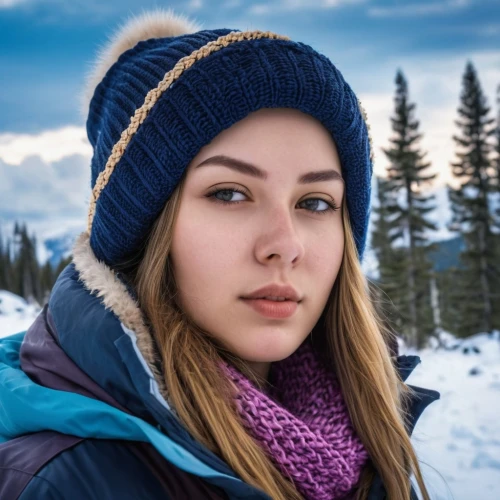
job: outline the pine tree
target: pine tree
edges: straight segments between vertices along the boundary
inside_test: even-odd
[[[428,336],[434,333],[434,326],[431,306],[430,285],[432,267],[429,261],[428,255],[432,248],[426,235],[426,230],[435,230],[437,226],[428,219],[428,213],[436,208],[428,203],[435,197],[422,194],[422,186],[431,183],[437,174],[427,174],[430,163],[424,161],[425,155],[420,149],[418,144],[422,136],[418,131],[419,121],[414,118],[415,104],[409,102],[408,84],[402,72],[398,71],[396,76],[395,115],[391,118],[393,134],[390,140],[392,147],[383,150],[390,162],[387,172],[388,183],[387,188],[389,196],[392,200],[387,207],[388,212],[394,215],[391,220],[393,235],[393,243],[402,248],[405,258],[401,257],[394,262],[394,273],[403,272],[405,285],[398,289],[400,313],[405,322],[402,333],[411,346],[421,347]]]
[[[388,190],[388,180],[377,175],[376,179],[377,187],[377,197],[378,205],[372,209],[377,216],[372,233],[371,245],[377,258],[379,275],[377,284],[379,291],[376,297],[378,309],[390,329],[396,332],[401,332],[407,319],[404,313],[405,308],[402,304],[400,291],[405,285],[404,271],[406,266],[406,253],[403,249],[394,247],[392,242],[402,236],[402,232],[394,223],[393,210],[394,204],[390,198],[391,194]]]
[[[47,261],[40,270],[39,287],[41,292],[41,296],[39,302],[43,305],[47,303],[49,298],[50,292],[55,280],[54,271],[50,262],[51,261]]]
[[[0,289],[5,289],[22,297],[29,301],[42,305],[47,302],[52,288],[59,274],[71,261],[71,256],[61,259],[55,270],[48,261],[42,267],[37,259],[36,250],[37,245],[35,236],[30,237],[26,225],[16,221],[13,232],[13,238],[5,238],[0,230]]]
[[[30,238],[27,229],[26,224],[21,225],[16,223],[14,230],[17,244],[16,255],[14,266],[15,270],[15,287],[18,289],[14,292],[25,298],[29,302],[40,302],[41,296],[39,282],[39,266],[36,254],[36,241],[35,237]]]
[[[3,249],[2,263],[1,265],[3,270],[2,272],[4,279],[3,283],[0,287],[6,290],[11,290],[13,286],[14,280],[14,267],[12,257],[12,242],[10,238],[3,242]]]
[[[477,73],[472,63],[468,62],[463,76],[460,103],[458,110],[459,118],[456,122],[461,134],[452,136],[457,146],[457,161],[452,164],[452,171],[458,187],[447,186],[452,213],[452,219],[448,229],[461,233],[464,238],[466,247],[461,254],[461,269],[455,284],[455,298],[461,305],[458,312],[460,317],[458,335],[467,336],[482,331],[491,332],[498,317],[498,312],[493,310],[494,304],[499,302],[499,266],[496,258],[497,252],[495,248],[497,241],[492,230],[495,223],[489,204],[489,195],[496,190],[495,181],[496,173],[493,169],[491,136],[495,134],[494,119],[489,117],[490,110],[480,84]]]
[[[18,222],[16,221],[14,226],[13,237],[11,243],[12,267],[11,283],[9,291],[24,298],[23,291],[23,267],[20,262],[21,246],[21,228]]]
[[[436,280],[440,298],[441,327],[445,330],[451,332],[460,332],[461,322],[461,314],[460,312],[462,304],[456,285],[461,275],[461,269],[455,267],[451,267],[436,274]]]

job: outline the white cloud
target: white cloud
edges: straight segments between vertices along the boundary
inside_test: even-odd
[[[44,161],[38,156],[29,156],[19,165],[11,165],[0,160],[0,177],[3,181],[0,185],[0,217],[7,219],[18,218],[22,220],[33,219],[40,219],[65,216],[72,217],[85,214],[90,192],[90,165],[87,157],[80,155],[70,155],[58,161],[49,163]]]
[[[399,5],[392,7],[372,7],[368,9],[368,15],[372,17],[384,18],[401,17],[406,17],[425,16],[439,14],[445,14],[468,7],[471,3],[470,0],[450,0],[444,1],[422,3],[422,2],[403,5]]]
[[[491,22],[485,22],[477,24],[471,24],[473,23],[445,26],[441,27],[441,32],[444,37],[451,36],[455,37],[457,36],[468,37],[472,36],[488,38],[498,36],[500,33],[500,22],[495,22],[494,20]]]
[[[39,235],[67,230],[69,228],[85,228],[88,203],[90,195],[90,171],[91,147],[86,141],[83,129],[76,127],[67,127],[57,130],[48,130],[36,135],[20,134],[0,134],[0,211],[0,226],[12,224],[14,220],[26,222],[29,229]]]
[[[202,0],[191,0],[187,3],[187,7],[190,11],[199,10],[204,7],[204,1]]]
[[[272,7],[270,5],[266,4],[254,4],[256,5],[252,5],[248,10],[248,13],[256,15],[264,15],[269,13],[272,11]]]
[[[12,165],[19,165],[28,157],[33,155],[38,156],[45,162],[53,162],[74,154],[90,157],[92,153],[92,149],[87,139],[84,127],[68,126],[64,128],[44,131],[38,134],[0,134],[0,160]]]
[[[500,23],[491,23],[485,25],[480,28],[478,28],[477,32],[479,35],[486,36],[496,36],[500,34]]]
[[[332,8],[339,7],[345,5],[356,5],[370,0],[283,0],[279,2],[281,6],[291,10],[307,8]]]
[[[260,15],[266,15],[271,13],[302,10],[325,9],[337,8],[343,6],[361,4],[370,0],[276,0],[278,1],[256,4],[249,7],[247,12],[251,14]],[[235,2],[229,2],[230,7]]]
[[[26,3],[27,0],[0,0],[0,9],[5,9],[14,7],[21,4]]]

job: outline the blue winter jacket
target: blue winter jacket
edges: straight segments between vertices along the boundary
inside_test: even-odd
[[[139,327],[134,331],[134,301],[125,286],[84,249],[60,275],[52,292],[49,303],[27,331],[0,340],[0,500],[69,499],[73,500],[142,499],[269,499],[268,495],[241,480],[225,462],[194,439],[182,425],[166,401],[158,378],[154,374],[158,369],[151,337],[145,338]],[[412,386],[415,392],[410,411],[409,435],[425,407],[440,396],[437,392]],[[401,376],[405,380],[420,360],[417,356],[401,356],[396,359]],[[371,488],[370,500],[385,499],[385,490],[378,475]]]

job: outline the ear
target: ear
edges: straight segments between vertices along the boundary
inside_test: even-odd
[[[202,28],[199,24],[183,15],[174,13],[172,9],[166,10],[159,8],[151,11],[146,11],[139,15],[129,17],[115,32],[99,50],[95,61],[87,72],[83,88],[79,95],[79,107],[81,118],[86,121],[90,102],[97,86],[102,80],[107,72],[123,53],[132,48],[141,41],[153,38],[159,38],[177,36],[184,34],[197,32]]]

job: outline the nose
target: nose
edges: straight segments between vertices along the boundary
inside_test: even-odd
[[[304,257],[305,250],[303,242],[296,228],[292,217],[288,208],[284,207],[274,207],[268,211],[265,221],[261,226],[255,245],[255,257],[261,263],[267,265],[271,263],[283,267],[295,267]]]

